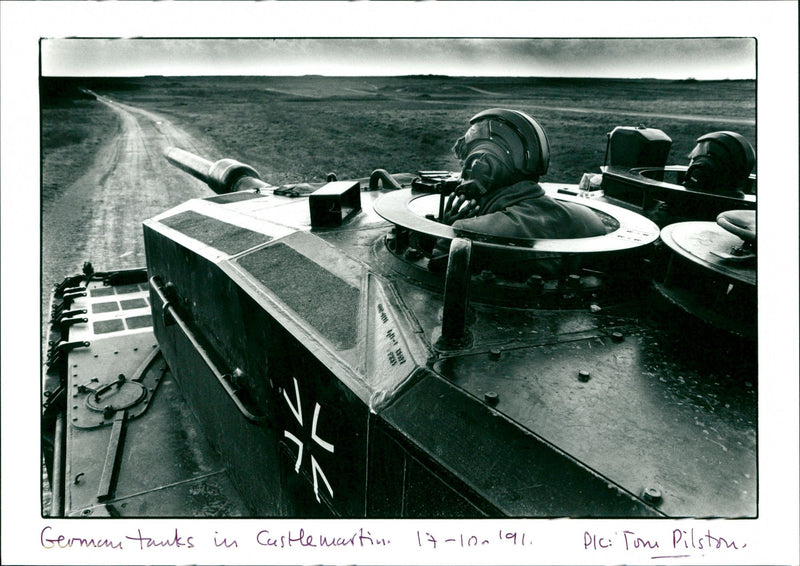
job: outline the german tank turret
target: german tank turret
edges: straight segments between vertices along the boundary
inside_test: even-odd
[[[686,165],[665,165],[672,140],[661,130],[639,126],[635,128],[618,127],[608,134],[608,140],[602,186],[605,196],[635,205],[643,213],[663,227],[669,223],[682,220],[714,221],[718,214],[730,209],[756,210],[755,150],[744,137],[734,132],[713,132],[700,137],[689,155],[690,163]]]
[[[643,517],[754,517],[757,513],[755,333],[733,331],[718,318],[754,325],[751,301],[734,314],[706,295],[700,308],[677,289],[686,279],[668,261],[692,239],[679,223],[662,242],[654,202],[671,190],[659,176],[672,170],[660,163],[666,136],[632,129],[633,134],[612,134],[611,164],[604,168],[602,185],[541,183],[550,198],[587,209],[601,220],[606,234],[585,238],[517,239],[474,233],[441,223],[444,198],[460,184],[459,174],[438,170],[398,176],[377,169],[370,179],[339,180],[332,176],[322,185],[269,186],[249,167],[229,159],[213,163],[178,149],[168,150],[167,159],[208,183],[219,194],[189,201],[144,222],[147,272],[78,275],[57,289],[53,315],[54,339],[45,390],[54,456],[52,467],[63,514],[74,515],[362,517]],[[707,229],[709,209],[755,209],[754,194],[713,196],[712,208],[669,202],[671,219],[688,217]],[[558,272],[509,275],[490,268],[495,257],[522,265],[544,254],[561,259]],[[718,224],[752,254],[755,229],[740,213],[728,213]],[[428,268],[431,241],[450,241],[446,268],[440,273]],[[724,264],[735,246],[719,237],[716,264]],[[153,466],[145,480],[129,472],[132,461]],[[150,483],[168,485],[155,504]],[[728,296],[741,282],[728,279]]]

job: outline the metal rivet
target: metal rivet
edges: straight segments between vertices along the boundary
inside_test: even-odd
[[[618,332],[613,332],[611,336],[611,337],[614,342],[620,342],[624,340],[624,336],[622,333]]]
[[[74,422],[76,422],[78,419],[78,417],[73,417],[72,420]]]
[[[578,373],[578,379],[583,382],[585,382],[589,381],[590,377],[590,372],[586,370],[580,370]]]
[[[643,492],[643,497],[647,502],[652,503],[657,503],[661,502],[662,498],[662,494],[661,490],[655,487],[646,487]]]
[[[492,406],[496,406],[499,401],[499,397],[497,393],[493,391],[487,391],[484,395],[484,399],[486,403]]]
[[[496,348],[493,348],[489,350],[489,355],[491,359],[499,359],[501,356],[501,350]]]
[[[76,410],[78,409],[78,405],[74,405],[72,408]]]
[[[138,348],[134,347],[136,348],[133,348],[134,353],[135,352],[138,351]]]

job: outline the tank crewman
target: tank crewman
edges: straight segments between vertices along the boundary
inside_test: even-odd
[[[589,208],[549,197],[538,183],[539,177],[547,171],[549,163],[549,144],[545,131],[535,119],[520,111],[496,108],[480,112],[470,120],[471,127],[455,144],[453,151],[462,163],[462,181],[446,202],[440,221],[469,237],[511,239],[547,239],[578,238],[605,235],[606,229],[600,218]],[[507,275],[524,277],[533,273],[552,276],[558,274],[561,262],[557,254],[525,255],[531,260],[522,265],[518,253],[505,257],[496,253],[472,256],[474,269],[487,269]],[[450,241],[438,240],[428,266],[433,271],[441,271],[446,264]]]
[[[690,161],[683,184],[690,189],[733,197],[742,198],[746,192],[753,190],[749,185],[749,177],[755,165],[755,151],[750,143],[738,133],[727,131],[708,133],[697,139],[696,144],[689,156]]]

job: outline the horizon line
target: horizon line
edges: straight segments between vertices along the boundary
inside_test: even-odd
[[[311,73],[296,75],[284,74],[168,74],[96,75],[39,75],[42,79],[53,78],[84,79],[129,79],[152,78],[268,78],[276,77],[287,78],[309,78],[313,77],[324,78],[438,78],[461,79],[553,79],[576,80],[642,80],[675,82],[679,81],[702,82],[739,81],[754,81],[758,78],[707,78],[685,77],[681,78],[647,77],[580,76],[545,75],[451,75],[435,73],[420,73],[397,75],[331,75]]]

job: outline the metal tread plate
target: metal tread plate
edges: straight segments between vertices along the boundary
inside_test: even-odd
[[[75,299],[73,308],[86,310],[88,321],[72,324],[69,329],[69,340],[84,344],[71,350],[66,357],[67,396],[65,478],[65,516],[95,516],[106,513],[128,516],[238,516],[247,514],[247,507],[231,486],[227,473],[201,431],[161,354],[153,332],[147,283],[111,287],[92,281],[87,289],[86,296]],[[111,426],[123,411],[127,418],[122,435]],[[147,318],[147,325],[141,326],[130,322],[130,318]],[[109,463],[110,446],[116,442],[115,457]],[[119,387],[120,373],[126,377]],[[114,324],[114,330],[107,331],[108,324]]]

